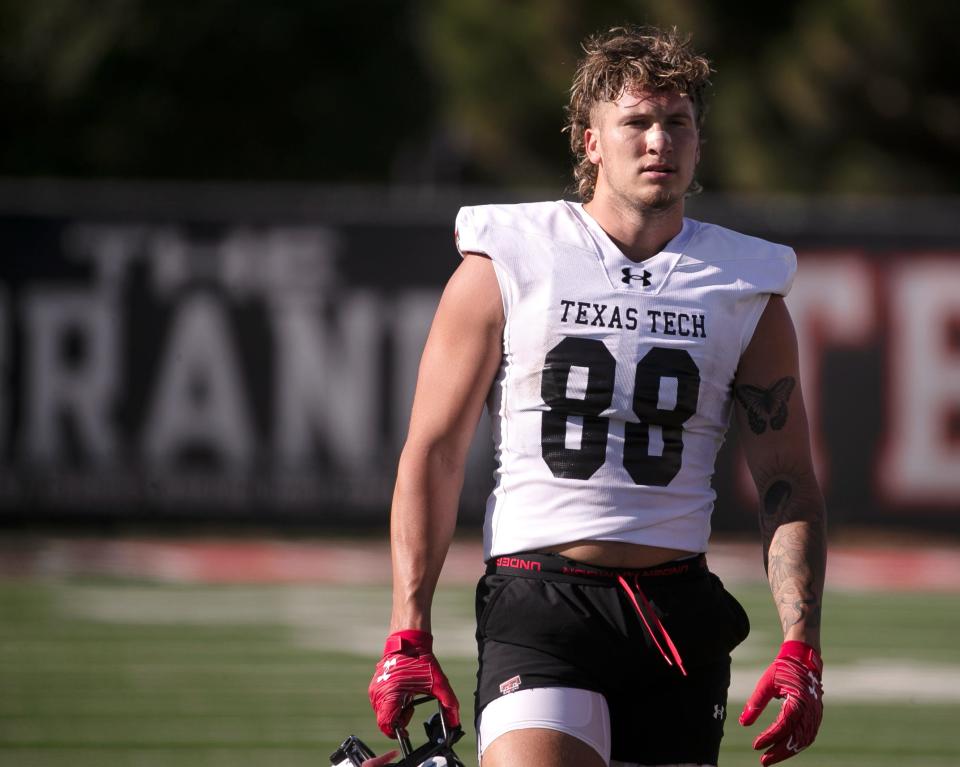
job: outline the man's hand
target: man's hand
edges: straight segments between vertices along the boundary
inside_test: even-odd
[[[808,746],[814,741],[822,719],[822,661],[817,651],[805,643],[797,641],[785,641],[778,655],[762,676],[739,718],[740,724],[746,726],[753,724],[772,698],[785,699],[779,717],[752,743],[755,750],[767,749],[760,759],[762,765],[766,767],[789,758]]]
[[[437,699],[441,708],[443,718],[449,728],[459,726],[459,703],[447,679],[432,652],[432,637],[427,631],[405,630],[391,634],[386,640],[383,657],[378,663],[368,691],[372,707],[376,713],[378,726],[383,733],[391,738],[396,737],[397,730],[405,729],[413,714],[412,700],[418,695],[427,694]]]
[[[360,767],[384,767],[390,763],[391,759],[399,753],[395,749],[380,756],[378,756],[365,760]]]

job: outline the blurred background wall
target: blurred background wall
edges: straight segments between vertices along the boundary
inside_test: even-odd
[[[960,533],[960,95],[955,37],[960,11],[950,4],[805,0],[792,3],[600,2],[246,2],[235,0],[192,2],[26,0],[0,6],[0,525],[27,528],[51,523],[96,528],[134,523],[173,529],[209,522],[333,530],[384,525],[419,356],[440,288],[457,263],[451,224],[460,204],[570,197],[563,105],[583,35],[623,21],[679,25],[711,57],[716,69],[700,178],[707,191],[688,204],[691,215],[795,246],[801,272],[789,299],[803,354],[803,386],[834,530],[905,529]],[[736,451],[725,447],[719,465],[717,529],[753,527],[753,493]],[[485,426],[473,450],[463,506],[465,522],[478,520],[492,469]]]

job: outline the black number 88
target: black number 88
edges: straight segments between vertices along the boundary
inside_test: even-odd
[[[603,342],[597,339],[566,337],[547,353],[541,380],[541,396],[550,409],[542,414],[541,445],[544,460],[554,475],[560,478],[589,479],[605,461],[610,418],[599,415],[612,403],[616,366],[616,360]],[[636,364],[632,409],[640,421],[625,424],[623,464],[634,482],[639,485],[667,486],[680,471],[683,451],[683,425],[696,411],[699,397],[700,371],[687,350],[655,346]],[[582,399],[567,397],[567,386],[572,366],[587,369],[586,393]],[[675,408],[665,410],[658,406],[662,378],[674,378],[678,382]],[[565,443],[569,416],[582,417],[582,434],[580,448],[568,448]],[[650,455],[649,448],[650,425],[661,427],[663,449],[661,455]]]

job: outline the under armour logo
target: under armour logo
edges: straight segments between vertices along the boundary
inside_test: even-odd
[[[386,681],[390,678],[390,674],[386,672],[398,663],[397,658],[392,658],[386,661],[383,666],[384,672],[376,678],[376,682],[380,683]]]
[[[713,718],[720,720],[724,718],[725,711],[725,707],[717,703],[714,707]]]
[[[643,288],[644,287],[650,286],[652,274],[648,271],[644,269],[641,274],[633,274],[632,269],[628,267],[623,267],[622,272],[623,276],[620,280],[625,284],[630,285],[632,281],[641,280]]]
[[[798,744],[793,735],[790,735],[786,744],[786,749],[794,753],[799,753],[804,747]]]

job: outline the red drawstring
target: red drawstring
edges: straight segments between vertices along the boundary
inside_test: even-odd
[[[633,604],[649,635],[667,663],[672,666],[674,660],[683,675],[687,675],[680,655],[669,634],[646,597],[639,583],[639,578],[634,576],[634,588],[631,587],[622,575],[618,574],[617,578],[619,583]],[[650,625],[644,612],[636,598],[634,591],[640,596],[644,606],[651,616],[668,647],[673,657],[672,661],[662,647]]]

